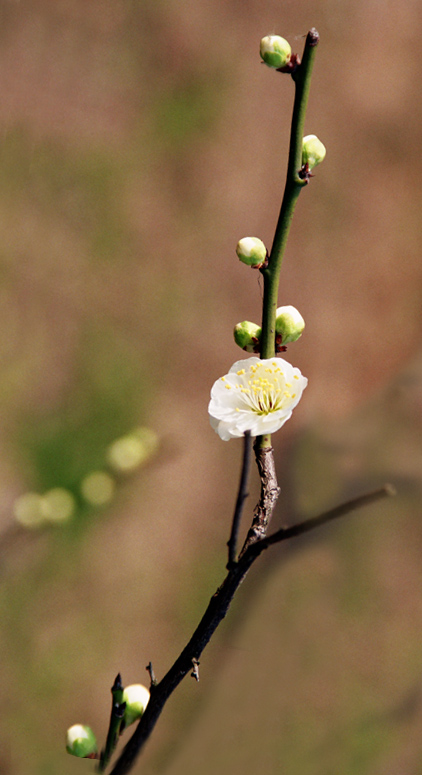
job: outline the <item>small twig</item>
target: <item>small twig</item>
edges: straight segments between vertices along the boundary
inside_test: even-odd
[[[385,498],[396,495],[396,491],[393,485],[386,483],[383,487],[371,492],[353,499],[315,517],[287,528],[282,528],[275,533],[264,538],[255,544],[254,548],[261,551],[272,545],[304,534],[329,522],[347,515],[356,510]]]
[[[251,436],[250,431],[246,431],[244,435],[243,457],[241,473],[237,498],[233,518],[230,538],[227,544],[229,549],[228,558],[227,569],[231,569],[236,561],[236,557],[238,538],[240,523],[243,511],[244,502],[248,495],[247,489],[250,465],[251,449]]]
[[[199,681],[199,667],[200,663],[196,658],[192,658],[192,668],[191,677],[193,677],[198,683]]]
[[[107,766],[114,751],[118,741],[126,707],[126,703],[122,702],[124,689],[121,680],[120,672],[117,676],[111,689],[112,697],[112,707],[107,737],[105,747],[101,753],[98,768],[98,772],[103,772]]]
[[[149,673],[150,679],[150,689],[153,689],[157,684],[157,682],[151,660],[146,667],[147,672]]]

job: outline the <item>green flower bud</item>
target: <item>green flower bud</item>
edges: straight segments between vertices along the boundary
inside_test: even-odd
[[[259,268],[266,262],[267,256],[267,251],[265,245],[259,238],[253,237],[245,237],[240,240],[237,245],[236,250],[239,260],[246,264],[255,268]]]
[[[289,305],[280,307],[276,311],[276,340],[278,345],[284,345],[288,343],[296,341],[301,335],[305,327],[305,323],[303,318],[295,307]]]
[[[244,321],[237,324],[234,328],[234,338],[237,345],[247,352],[255,353],[259,352],[260,344],[260,338],[262,330],[258,325],[248,321]]]
[[[323,161],[326,155],[326,149],[322,142],[318,139],[316,135],[309,135],[303,138],[302,153],[302,165],[308,165],[308,170],[311,171],[316,166]]]
[[[66,739],[66,749],[68,753],[81,758],[95,758],[95,754],[97,753],[97,742],[94,734],[89,726],[79,724],[75,724],[67,730]]]
[[[288,42],[282,37],[275,35],[270,35],[261,39],[260,46],[260,56],[267,66],[278,69],[285,67],[290,60],[291,56],[291,48]]]
[[[123,700],[126,704],[124,719],[125,727],[129,726],[142,716],[150,698],[150,693],[146,687],[140,684],[134,684],[125,688],[123,694]]]

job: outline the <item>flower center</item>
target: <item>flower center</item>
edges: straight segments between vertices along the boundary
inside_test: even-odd
[[[287,405],[296,397],[296,393],[291,393],[292,384],[285,381],[284,375],[280,368],[275,364],[271,367],[264,367],[259,364],[251,366],[248,375],[244,369],[237,372],[237,376],[244,378],[234,386],[240,391],[239,411],[245,410],[252,411],[258,415],[267,415],[283,408]]]

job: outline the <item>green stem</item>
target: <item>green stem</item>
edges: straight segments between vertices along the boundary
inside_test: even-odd
[[[112,706],[108,732],[105,747],[101,754],[98,766],[98,771],[103,773],[106,768],[116,747],[119,737],[124,716],[125,706],[123,702],[123,694],[124,690],[121,681],[121,676],[118,674],[111,689],[112,697]]]
[[[295,96],[291,128],[288,167],[284,193],[267,268],[261,270],[264,282],[261,345],[261,358],[271,358],[275,356],[275,325],[280,271],[295,206],[301,189],[307,184],[307,180],[300,177],[299,173],[302,166],[302,144],[304,133],[304,124],[316,47],[319,41],[319,35],[313,27],[308,33],[305,44],[302,62],[293,73],[293,78],[295,82]],[[267,434],[260,437],[258,446],[262,448],[271,446],[271,436]]]

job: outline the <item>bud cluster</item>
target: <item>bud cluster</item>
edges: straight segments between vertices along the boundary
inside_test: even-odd
[[[286,345],[298,340],[303,332],[305,325],[305,321],[297,309],[290,305],[278,307],[276,314],[275,337],[275,346],[276,352],[280,352],[286,349]],[[253,353],[259,353],[261,340],[262,329],[255,323],[248,321],[244,321],[234,326],[234,339],[237,345],[246,352]]]
[[[124,689],[122,695],[122,700],[118,707],[124,712],[120,729],[121,732],[140,718],[143,714],[150,698],[150,692],[146,687],[140,684],[133,684]],[[89,726],[80,724],[75,724],[67,730],[66,737],[66,749],[69,754],[82,758],[87,758],[96,759],[100,758],[98,754],[97,740],[92,730]],[[116,680],[119,682],[119,689],[123,688],[120,683],[120,673]],[[103,750],[101,757],[105,754]]]

